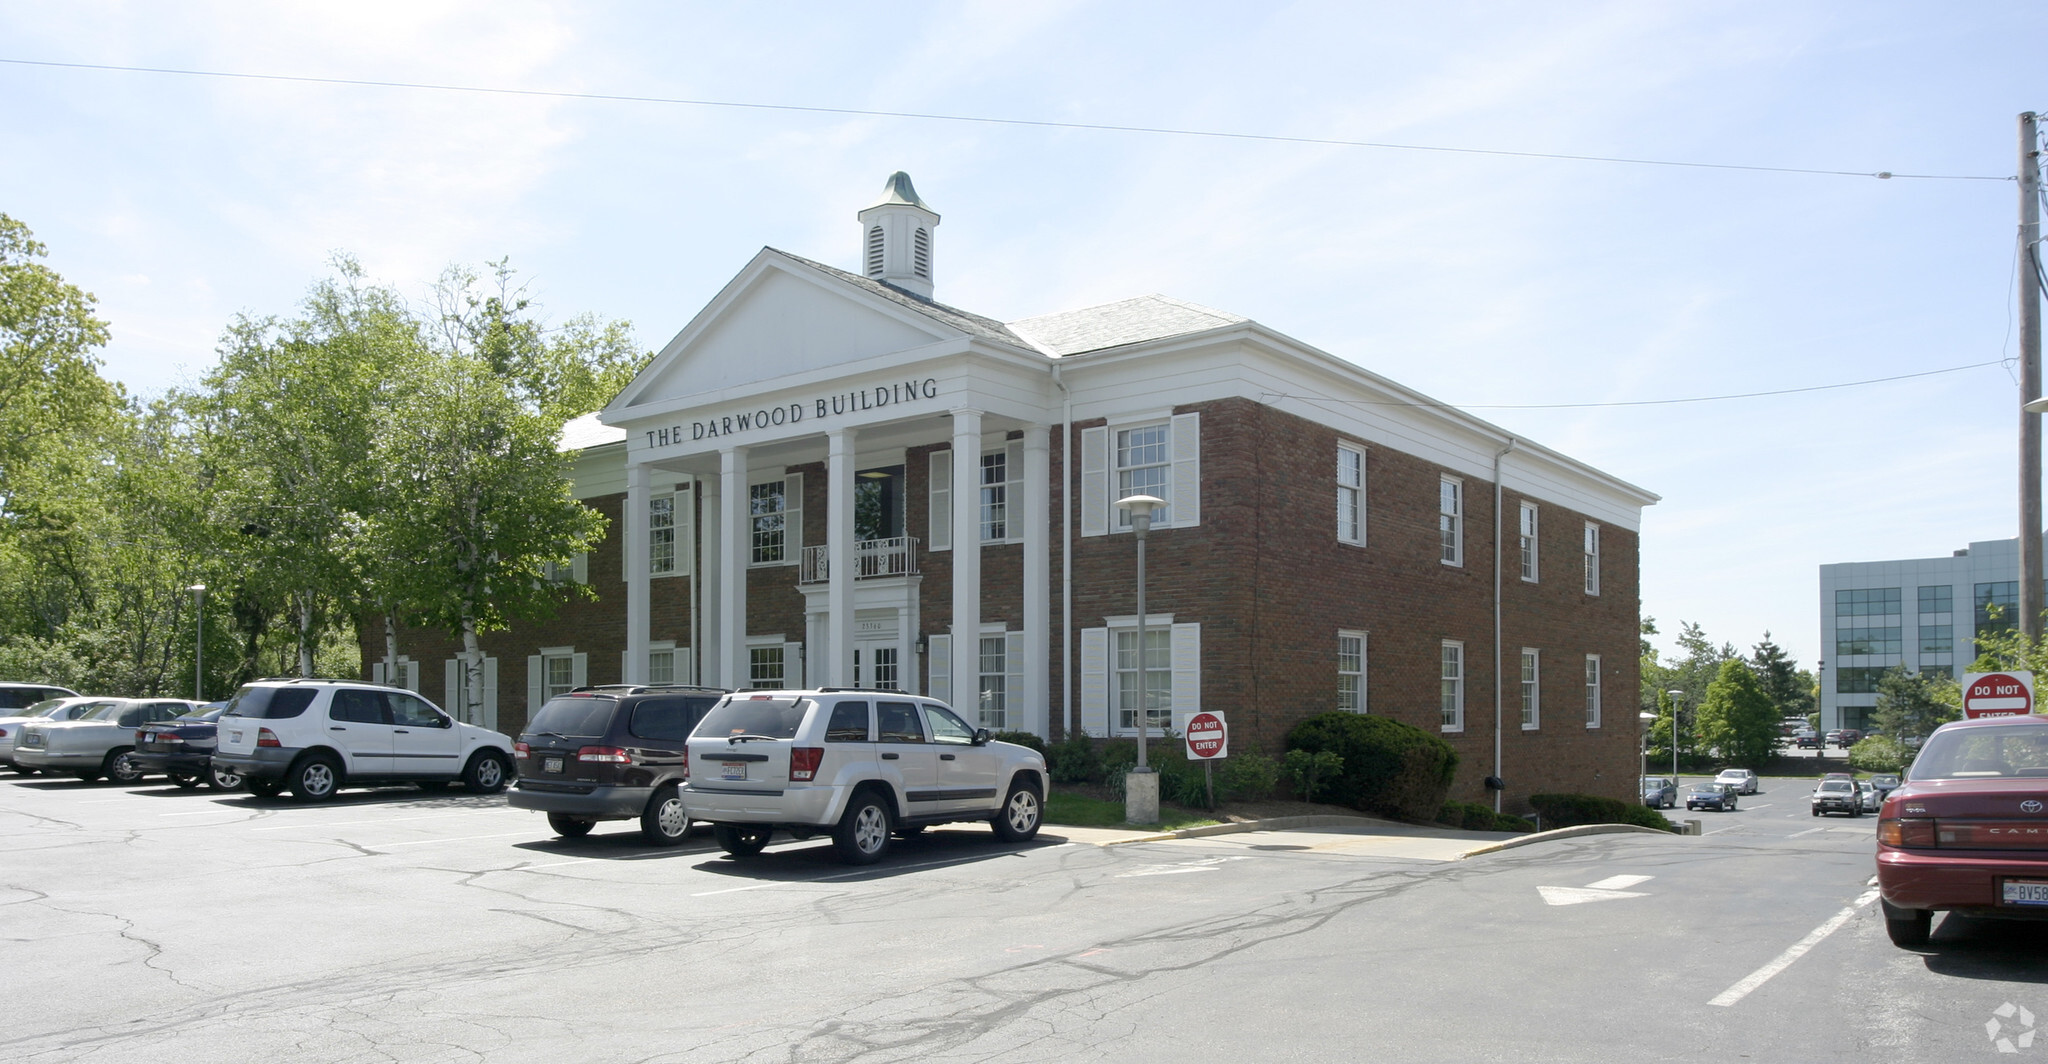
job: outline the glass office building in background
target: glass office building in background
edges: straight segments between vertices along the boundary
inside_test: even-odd
[[[1877,679],[1893,668],[1959,677],[1977,656],[1976,639],[1985,634],[2017,627],[2019,553],[2016,539],[1974,542],[1948,557],[1834,564],[1820,566],[1820,619],[1825,669],[1821,680],[1820,709],[1822,730],[1849,728],[1867,731],[1875,705]]]

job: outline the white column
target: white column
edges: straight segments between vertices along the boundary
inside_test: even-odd
[[[698,683],[729,688],[722,675],[723,660],[718,649],[723,645],[722,618],[722,495],[718,478],[700,477],[695,482],[700,511],[694,524],[697,536],[697,552],[693,578],[697,582],[698,626],[692,651],[696,660]]]
[[[1024,451],[1022,527],[1024,531],[1023,558],[1023,608],[1024,664],[1023,689],[1019,694],[1024,712],[1025,728],[1041,736],[1049,736],[1049,694],[1048,689],[1050,616],[1049,549],[1052,532],[1049,513],[1050,468],[1049,463],[1049,432],[1046,426],[1030,426],[1024,430]]]
[[[648,528],[650,497],[650,469],[646,464],[632,463],[627,466],[627,489],[621,516],[622,567],[626,586],[626,644],[622,683],[646,683],[649,653],[651,606]]]
[[[951,415],[953,424],[952,451],[952,627],[952,705],[971,722],[979,718],[979,652],[981,585],[980,546],[981,410],[954,410]]]
[[[917,625],[916,615],[908,602],[896,608],[898,639],[897,643],[898,687],[908,693],[920,693],[919,671],[920,665],[916,655]]]
[[[852,665],[854,620],[854,449],[855,431],[849,428],[828,432],[826,549],[828,568],[827,645],[811,654],[823,653],[820,686],[852,686],[854,670]]]
[[[751,554],[751,524],[746,447],[722,450],[720,485],[722,501],[719,567],[722,573],[717,626],[720,632],[719,685],[736,691],[749,683],[746,618],[747,568]]]

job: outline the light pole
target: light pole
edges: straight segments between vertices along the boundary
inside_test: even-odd
[[[1148,495],[1132,495],[1116,501],[1116,506],[1129,512],[1136,545],[1136,621],[1137,723],[1138,733],[1136,766],[1126,777],[1126,821],[1130,823],[1153,823],[1159,820],[1158,780],[1147,760],[1147,720],[1151,707],[1150,689],[1147,681],[1146,640],[1147,627],[1146,604],[1146,544],[1153,513],[1167,505],[1164,500]]]
[[[195,594],[195,701],[203,702],[203,601],[207,587],[201,582],[187,588]]]
[[[1642,727],[1642,734],[1639,744],[1641,767],[1640,776],[1642,780],[1647,780],[1647,747],[1650,733],[1656,719],[1656,715],[1645,711],[1639,711],[1639,721]]]
[[[1673,689],[1666,692],[1672,700],[1673,713],[1672,742],[1673,784],[1675,788],[1679,781],[1679,739],[1680,713],[1685,695],[1685,691]]]

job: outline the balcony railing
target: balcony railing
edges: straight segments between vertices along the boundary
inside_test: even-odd
[[[855,580],[918,575],[917,547],[919,542],[916,537],[892,537],[894,538],[857,541],[853,547],[853,575]],[[800,572],[800,583],[825,583],[829,578],[829,546],[811,546],[804,549]]]

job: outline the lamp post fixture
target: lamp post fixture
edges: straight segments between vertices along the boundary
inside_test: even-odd
[[[1147,760],[1147,719],[1151,710],[1146,657],[1146,542],[1154,513],[1168,504],[1161,498],[1140,494],[1119,499],[1115,505],[1129,513],[1136,546],[1136,628],[1137,706],[1136,721],[1138,730],[1136,767],[1126,776],[1125,790],[1126,818],[1127,823],[1153,823],[1159,820],[1158,780]]]
[[[1656,719],[1656,715],[1645,711],[1639,711],[1639,722],[1642,727],[1643,733],[1639,742],[1640,766],[1640,780],[1647,780],[1647,747],[1651,729]]]
[[[1680,713],[1685,695],[1685,691],[1673,689],[1666,692],[1672,700],[1673,711],[1672,744],[1673,783],[1675,788],[1679,780],[1679,735]]]
[[[202,583],[196,583],[186,589],[193,592],[195,597],[195,701],[203,702],[203,602],[207,587]]]

